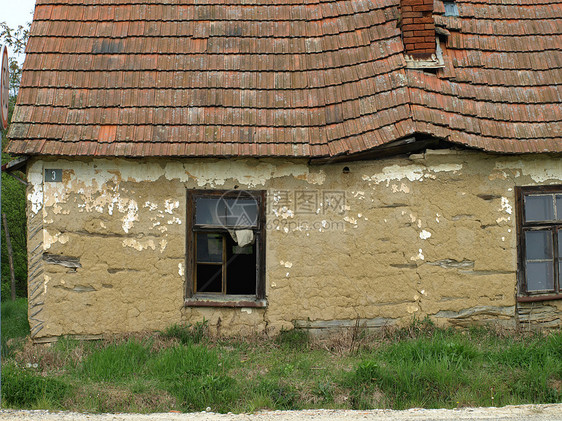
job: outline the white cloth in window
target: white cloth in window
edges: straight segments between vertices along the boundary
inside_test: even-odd
[[[234,241],[241,247],[245,247],[246,246],[254,243],[254,234],[252,230],[229,230],[229,232]]]

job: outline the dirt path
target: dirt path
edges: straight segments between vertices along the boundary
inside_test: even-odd
[[[499,408],[467,408],[451,410],[437,409],[412,409],[403,411],[381,410],[358,411],[340,410],[273,411],[261,412],[253,414],[217,414],[210,412],[183,414],[171,413],[149,414],[87,414],[63,412],[1,410],[0,415],[0,420],[13,421],[158,421],[284,421],[310,420],[319,421],[337,420],[356,421],[368,419],[386,421],[404,421],[408,420],[421,421],[466,420],[495,421],[499,420],[520,421],[562,421],[562,404],[552,404],[550,405],[532,405],[510,406]]]

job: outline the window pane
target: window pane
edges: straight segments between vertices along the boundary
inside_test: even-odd
[[[526,269],[527,289],[529,292],[536,291],[541,291],[554,290],[553,264],[550,262],[527,262]]]
[[[552,231],[526,231],[525,233],[526,245],[526,260],[539,260],[552,259]]]
[[[557,195],[556,198],[557,219],[558,220],[562,220],[562,195]]]
[[[224,218],[226,214],[226,205],[224,201],[218,198],[196,198],[196,224],[207,225],[216,225],[218,226],[223,225]]]
[[[222,263],[223,259],[223,239],[222,235],[213,233],[202,233],[200,232],[196,234],[197,238],[197,262],[207,262]]]
[[[562,231],[559,227],[558,236],[558,258],[562,258]]]
[[[222,265],[213,265],[197,264],[197,286],[196,284],[197,292],[215,292],[219,293],[222,292]]]
[[[545,221],[554,219],[553,196],[549,195],[543,195],[539,196],[525,196],[525,221]]]
[[[210,225],[234,227],[239,226],[257,226],[258,208],[258,204],[256,200],[249,198],[196,198],[196,215],[195,222],[199,225]]]
[[[227,217],[226,221],[228,226],[257,226],[258,206],[256,200],[252,199],[230,198],[226,200]]]

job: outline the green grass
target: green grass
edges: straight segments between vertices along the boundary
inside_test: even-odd
[[[27,311],[27,300],[23,298],[19,298],[14,301],[2,301],[1,306],[1,334],[2,338],[1,342],[2,352],[2,358],[5,358],[10,355],[14,347],[14,342],[26,337],[29,333],[29,327]]]
[[[562,332],[519,334],[485,328],[474,328],[463,331],[435,328],[431,323],[418,321],[403,329],[374,334],[356,330],[320,342],[301,331],[285,331],[275,338],[227,339],[209,337],[206,324],[175,325],[159,333],[100,341],[84,342],[63,338],[52,347],[34,346],[18,339],[28,334],[24,300],[13,303],[3,303],[3,340],[11,346],[3,361],[3,402],[6,407],[58,409],[99,412],[133,412],[200,411],[208,407],[217,412],[250,412],[261,409],[344,408],[350,409],[427,407],[496,406],[512,404],[561,402],[562,398]]]

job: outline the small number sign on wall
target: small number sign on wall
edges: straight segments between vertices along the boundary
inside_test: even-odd
[[[62,182],[62,169],[45,169],[45,181],[48,182]]]

